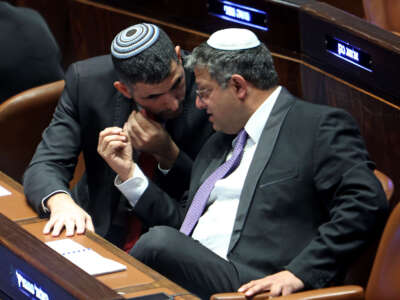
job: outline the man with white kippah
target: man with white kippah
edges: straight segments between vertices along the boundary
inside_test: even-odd
[[[24,190],[31,205],[43,216],[51,216],[43,231],[57,237],[65,227],[67,236],[92,230],[128,251],[141,231],[141,223],[136,219],[132,208],[114,184],[115,174],[101,157],[104,153],[97,143],[105,137],[128,135],[132,142],[133,156],[143,170],[138,169],[145,181],[148,177],[171,196],[179,198],[188,187],[192,163],[200,148],[213,131],[205,113],[195,108],[196,89],[193,71],[183,67],[186,55],[178,46],[174,47],[171,40],[163,30],[154,24],[142,23],[124,29],[114,39],[111,46],[111,55],[100,56],[72,64],[66,74],[66,85],[49,127],[44,131],[42,140],[24,176]],[[85,173],[74,189],[70,191],[68,184],[72,177],[78,156],[82,151],[85,159]]]
[[[295,97],[279,85],[271,54],[264,44],[250,30],[233,28],[217,31],[204,43],[194,49],[187,62],[188,66],[194,68],[197,86],[196,106],[206,111],[216,132],[205,144],[194,162],[185,206],[149,185],[141,195],[132,195],[136,181],[141,181],[136,174],[136,166],[131,157],[131,141],[128,137],[106,142],[112,155],[104,156],[108,163],[131,189],[122,190],[138,216],[157,225],[141,236],[129,254],[204,299],[208,299],[213,293],[238,291],[250,296],[268,290],[271,296],[286,295],[302,289],[319,288],[331,285],[341,280],[346,268],[362,247],[382,229],[387,213],[387,203],[381,185],[373,173],[374,164],[370,160],[356,124],[349,114],[339,109],[307,103]]]

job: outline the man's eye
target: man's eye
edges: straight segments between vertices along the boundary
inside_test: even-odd
[[[181,76],[174,84],[171,89],[172,90],[174,90],[178,88],[182,80]]]

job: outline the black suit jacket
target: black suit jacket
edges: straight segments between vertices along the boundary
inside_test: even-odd
[[[0,103],[12,96],[27,89],[47,83],[63,79],[64,73],[60,63],[61,59],[61,53],[56,41],[42,16],[32,9],[20,7],[15,7],[5,2],[0,1],[0,91]]]
[[[286,269],[298,276],[307,287],[318,288],[329,285],[339,278],[357,252],[382,228],[387,212],[387,203],[381,185],[373,173],[374,164],[370,161],[356,124],[349,114],[339,109],[308,103],[295,98],[287,90],[282,89],[264,129],[246,177],[240,199],[228,252],[228,259],[235,265],[242,283]],[[139,215],[152,221],[154,225],[166,224],[179,229],[188,206],[184,207],[164,194],[154,186],[150,186],[138,203],[135,209]],[[232,136],[216,132],[201,150],[193,167],[189,195],[189,203],[200,185],[225,159],[231,148]],[[155,211],[153,207],[161,208]]]
[[[31,205],[43,215],[41,204],[43,198],[58,190],[68,190],[68,184],[72,177],[79,153],[83,151],[86,168],[86,172],[78,184],[73,194],[76,201],[91,215],[97,234],[106,235],[109,229],[116,210],[120,209],[119,202],[121,195],[114,185],[115,174],[97,152],[98,135],[104,128],[112,126],[122,127],[131,112],[136,106],[133,100],[125,98],[113,86],[113,82],[117,80],[110,56],[100,56],[73,64],[66,73],[66,87],[60,99],[49,127],[44,131],[42,140],[24,176],[24,190]],[[177,161],[167,177],[157,173],[157,179],[160,186],[173,196],[179,196],[188,186],[192,161],[205,141],[213,131],[207,119],[206,113],[195,108],[195,91],[194,74],[185,69],[186,83],[186,93],[183,112],[179,117],[166,123],[166,128],[178,146],[181,150]]]

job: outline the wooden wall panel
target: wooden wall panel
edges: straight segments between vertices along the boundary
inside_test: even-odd
[[[70,15],[69,13],[71,28],[72,50],[75,56],[75,60],[79,60],[98,55],[106,54],[110,53],[110,47],[112,40],[117,33],[128,26],[143,22],[150,22],[160,25],[170,36],[174,43],[179,45],[184,49],[190,50],[206,39],[208,35],[203,33],[151,18],[108,6],[87,1],[72,1],[70,7]]]
[[[360,77],[350,78],[354,73],[350,68],[334,73],[333,68],[338,67],[336,63],[331,64],[332,70],[328,70],[323,51],[315,56],[316,43],[305,43],[309,40],[314,41],[317,30],[322,34],[323,28],[312,20],[322,20],[326,30],[340,35],[353,34],[351,41],[355,43],[365,42],[370,43],[366,48],[373,54],[377,65],[383,68],[385,60],[384,56],[389,55],[392,62],[397,62],[400,56],[398,50],[400,45],[393,35],[348,14],[341,13],[317,1],[293,0],[235,0],[246,5],[260,6],[271,14],[272,28],[267,32],[257,32],[274,53],[275,63],[282,82],[292,93],[309,101],[341,107],[349,111],[357,120],[372,158],[376,161],[377,167],[392,178],[398,190],[400,186],[399,153],[396,149],[400,144],[400,134],[398,130],[399,119],[398,90],[395,81],[396,68],[394,63],[388,63],[388,68],[377,76],[382,85],[373,80],[362,81]],[[109,46],[115,34],[127,26],[140,22],[152,22],[162,26],[176,43],[189,50],[205,40],[210,32],[233,24],[208,16],[205,7],[206,0],[196,1],[193,9],[188,8],[187,2],[183,0],[100,1],[78,0],[13,0],[16,4],[32,7],[40,11],[45,17],[62,48],[66,64],[78,60],[102,54],[109,53]],[[350,10],[340,5],[351,6],[359,12],[354,14],[360,16],[360,0],[355,2],[338,0],[325,0],[337,7]],[[125,10],[109,6],[103,3],[129,3],[131,9]],[[310,29],[299,34],[300,26],[304,26],[304,20],[308,21]],[[395,192],[393,202],[400,201],[399,193]],[[313,18],[299,18],[299,11],[305,16],[313,15]],[[395,104],[385,103],[385,98]]]
[[[63,65],[65,68],[73,62],[95,56],[109,53],[111,41],[117,33],[128,26],[143,22],[151,22],[159,25],[168,33],[175,44],[179,45],[184,49],[190,50],[206,39],[208,34],[198,31],[156,18],[136,13],[134,9],[128,11],[117,8],[94,1],[76,0],[8,0],[6,1],[18,6],[29,7],[38,11],[46,20],[62,51],[63,57]]]
[[[301,81],[300,64],[298,60],[294,59],[275,53],[273,53],[273,57],[276,70],[279,76],[279,83],[284,86],[293,94],[298,97],[302,98],[303,96]]]
[[[363,1],[361,0],[319,0],[320,2],[324,2],[329,4],[340,9],[352,14],[361,18],[364,18],[365,14],[364,12]]]

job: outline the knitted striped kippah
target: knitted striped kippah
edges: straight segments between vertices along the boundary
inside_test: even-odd
[[[115,37],[111,45],[111,54],[115,57],[120,59],[124,59],[132,57],[140,53],[152,45],[157,41],[159,34],[159,29],[156,25],[145,23],[137,24],[123,30]]]

